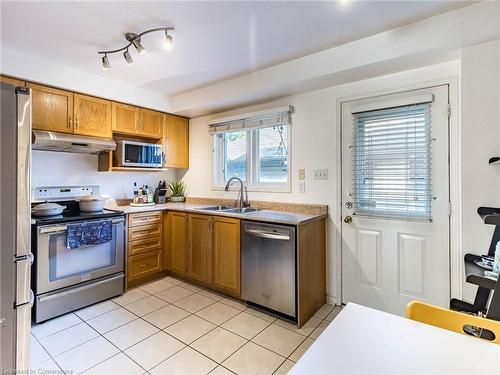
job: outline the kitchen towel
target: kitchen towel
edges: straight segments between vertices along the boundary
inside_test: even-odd
[[[103,220],[101,221],[96,221],[84,223],[67,224],[67,249],[75,249],[84,246],[103,244],[112,240],[112,220]]]

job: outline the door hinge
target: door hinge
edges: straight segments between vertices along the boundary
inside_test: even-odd
[[[452,212],[452,206],[451,202],[448,202],[448,216],[451,216]]]
[[[452,117],[451,116],[451,105],[452,104],[448,103],[448,107],[447,110],[448,114],[448,118]]]

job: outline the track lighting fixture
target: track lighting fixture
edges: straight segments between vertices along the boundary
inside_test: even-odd
[[[167,49],[171,49],[173,45],[173,40],[172,36],[168,34],[168,30],[166,30],[165,33],[165,45]]]
[[[102,58],[102,65],[103,69],[107,70],[108,69],[110,68],[109,60],[107,56],[107,54],[105,54]]]
[[[160,27],[147,30],[138,34],[134,33],[125,33],[125,39],[127,40],[128,44],[121,48],[113,50],[102,51],[98,51],[98,55],[104,55],[102,58],[102,65],[103,69],[110,69],[110,64],[107,55],[123,51],[123,55],[125,60],[128,65],[133,64],[133,60],[129,52],[129,48],[132,44],[140,55],[147,51],[141,43],[141,36],[152,32],[161,31],[165,31],[165,44],[168,49],[172,48],[173,43],[173,39],[171,35],[169,35],[169,31],[174,30],[174,27]]]
[[[133,60],[128,50],[128,49],[123,53],[125,54],[123,54],[127,65],[129,65],[133,64]]]

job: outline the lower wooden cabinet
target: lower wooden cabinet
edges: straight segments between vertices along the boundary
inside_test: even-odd
[[[212,283],[214,287],[233,294],[240,295],[240,220],[231,218],[219,217],[213,217],[213,250],[212,254],[213,260],[213,279]]]
[[[164,267],[169,270],[181,274],[187,274],[188,266],[188,214],[183,212],[167,212],[166,216],[164,240],[165,246],[165,256]]]
[[[163,271],[163,224],[162,220],[163,214],[160,210],[152,212],[148,212],[132,214],[128,215],[128,227],[127,278],[127,283],[138,283],[147,278]]]
[[[166,217],[164,235],[165,250],[164,257],[164,265],[166,269],[178,275],[197,281],[220,291],[236,296],[240,296],[240,220],[231,218],[198,214],[189,214],[181,212],[167,212]]]
[[[156,250],[147,252],[142,254],[134,255],[129,255],[127,261],[127,281],[129,282],[144,278],[145,277],[153,275],[162,271],[162,252],[160,248]]]
[[[212,280],[212,217],[207,215],[189,214],[189,260],[188,275],[192,278],[203,283],[210,284]]]

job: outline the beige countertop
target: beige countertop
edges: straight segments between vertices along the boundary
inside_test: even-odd
[[[122,210],[126,214],[131,214],[141,212],[146,212],[162,210],[177,211],[220,216],[229,217],[247,220],[280,224],[296,225],[300,225],[327,217],[327,213],[317,213],[319,214],[309,213],[289,212],[263,209],[259,209],[259,211],[243,214],[220,211],[201,210],[200,208],[210,206],[210,204],[169,203],[161,204],[155,204],[154,206],[136,207],[132,207],[128,205],[117,205],[114,200],[108,200],[105,208]]]

